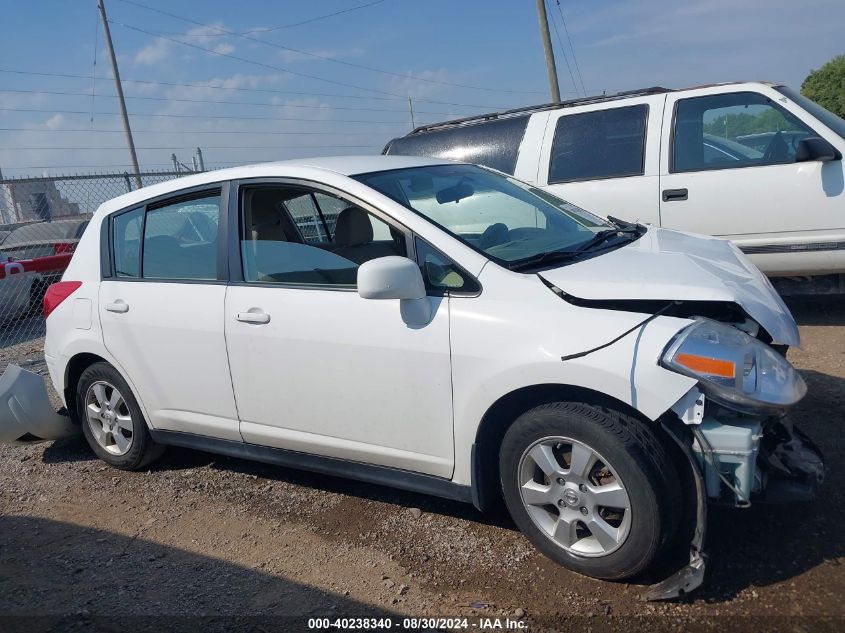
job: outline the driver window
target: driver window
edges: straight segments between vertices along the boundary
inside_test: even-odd
[[[407,256],[405,234],[351,202],[329,194],[295,186],[263,186],[244,190],[242,195],[241,246],[244,280],[248,282],[325,286],[356,287],[358,266],[369,260],[386,256]]]
[[[220,203],[219,192],[148,209],[144,225],[142,261],[142,274],[144,278],[162,279],[217,280],[217,246]]]
[[[793,115],[775,104],[772,100],[758,93],[742,92],[679,100],[676,108],[673,150],[673,172],[692,171],[793,163],[799,140],[816,134]]]

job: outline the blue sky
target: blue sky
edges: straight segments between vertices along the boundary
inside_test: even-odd
[[[206,163],[211,166],[327,154],[378,152],[387,140],[410,130],[407,96],[413,99],[417,124],[496,109],[544,102],[549,99],[534,0],[371,0],[273,1],[105,0],[142,168],[165,169],[173,152],[189,165],[194,146],[202,146]],[[559,0],[577,60],[576,69],[556,0],[547,0],[563,97],[581,94],[581,79],[588,95],[655,85],[675,87],[730,80],[767,79],[798,87],[808,72],[844,50],[845,3],[840,0],[703,0],[696,2]],[[96,76],[111,77],[94,0],[36,0],[6,4],[0,30],[0,71],[0,88],[0,169],[7,175],[124,170],[128,162],[111,81],[91,79],[96,51]],[[311,19],[367,4],[372,5],[323,19]]]

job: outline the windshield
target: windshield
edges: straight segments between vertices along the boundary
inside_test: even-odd
[[[474,165],[457,164],[417,167],[359,175],[355,178],[432,221],[468,244],[506,265],[534,259],[543,254],[554,253],[571,254],[593,243],[597,233],[612,227],[603,220],[572,204],[506,176]]]
[[[836,115],[815,102],[786,86],[779,86],[775,89],[780,92],[803,108],[829,128],[845,140],[845,120]]]

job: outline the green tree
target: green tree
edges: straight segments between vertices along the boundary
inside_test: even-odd
[[[845,117],[845,55],[840,55],[833,58],[819,69],[811,71],[801,86],[801,94],[841,117]]]

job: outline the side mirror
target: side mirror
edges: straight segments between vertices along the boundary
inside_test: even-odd
[[[416,264],[408,258],[396,256],[386,256],[365,262],[358,268],[357,279],[358,294],[365,299],[399,299],[402,317],[409,326],[421,326],[427,324],[431,318],[431,305],[426,294],[425,284],[420,270]]]
[[[819,161],[824,162],[842,159],[841,153],[831,144],[827,141],[819,137],[809,137],[800,140],[797,145],[795,157],[795,162],[802,162]]]

